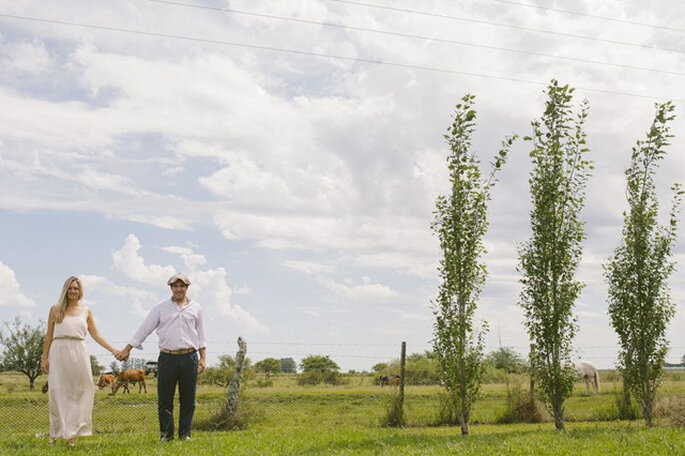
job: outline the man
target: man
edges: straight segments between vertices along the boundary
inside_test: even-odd
[[[172,297],[156,305],[149,313],[133,337],[117,357],[121,361],[127,360],[132,348],[143,349],[142,344],[152,331],[156,330],[160,352],[158,362],[157,390],[158,394],[158,414],[160,429],[160,440],[165,442],[174,439],[173,402],[176,386],[178,382],[180,408],[178,436],[182,440],[190,439],[192,420],[194,414],[197,376],[206,366],[206,347],[204,323],[200,305],[186,296],[190,281],[186,275],[177,272],[167,282],[171,289]]]

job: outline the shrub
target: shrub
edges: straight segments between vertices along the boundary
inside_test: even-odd
[[[261,388],[270,387],[274,385],[273,379],[268,377],[263,377],[265,378],[260,378],[255,382],[254,386]]]
[[[538,423],[549,420],[549,413],[545,407],[536,396],[527,391],[522,390],[519,384],[514,384],[507,392],[505,413],[498,419],[498,423],[518,423],[522,422],[529,423]]]
[[[255,414],[254,410],[250,407],[243,389],[240,389],[238,407],[236,414],[232,416],[228,416],[225,407],[216,413],[203,420],[198,420],[194,427],[199,430],[209,431],[228,430],[242,430],[247,428],[249,423],[254,420]]]
[[[334,385],[339,385],[349,383],[348,379],[344,378],[337,372],[324,372],[313,370],[301,373],[297,377],[297,384],[301,386],[312,385],[323,383]]]
[[[668,418],[673,426],[685,427],[685,398],[669,397],[671,398],[665,398],[658,402],[655,408],[655,417],[661,417]]]
[[[434,425],[448,425],[450,426],[459,425],[459,419],[455,404],[450,395],[441,390],[438,394],[438,400],[439,402],[437,416]]]
[[[615,406],[617,418],[621,420],[636,420],[639,415],[637,404],[630,400],[630,396],[625,394],[623,390],[615,390]]]
[[[381,426],[396,427],[402,427],[405,423],[405,418],[404,414],[403,403],[399,394],[399,390],[394,393],[388,395],[386,401],[386,413],[381,422]]]

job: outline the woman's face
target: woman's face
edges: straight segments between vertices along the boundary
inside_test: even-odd
[[[73,301],[78,301],[78,300],[80,296],[80,284],[77,280],[73,280],[75,281],[72,281],[67,290],[67,296],[68,300]]]

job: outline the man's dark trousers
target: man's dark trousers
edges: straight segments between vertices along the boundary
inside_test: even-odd
[[[179,438],[190,437],[192,421],[195,407],[196,386],[198,371],[198,356],[196,352],[179,355],[160,352],[158,363],[157,391],[158,395],[158,411],[161,437],[167,439],[174,439],[173,403],[176,386],[178,382],[180,407],[179,416]]]

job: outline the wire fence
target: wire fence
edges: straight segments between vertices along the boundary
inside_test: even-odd
[[[367,344],[316,344],[300,350],[299,343],[264,343],[251,343],[254,350],[247,352],[257,360],[267,356],[297,359],[315,353],[325,353],[335,360],[348,358],[352,364],[373,366],[383,362],[386,366],[384,371],[372,372],[360,370],[308,381],[303,373],[274,374],[248,369],[245,374],[241,404],[247,426],[283,427],[292,426],[324,427],[347,426],[376,427],[385,425],[400,388],[391,382],[381,382],[381,375],[395,375],[393,362],[399,358],[399,344],[371,346]],[[157,433],[157,382],[153,372],[145,378],[145,390],[139,385],[130,385],[128,394],[121,389],[113,395],[111,385],[96,390],[93,414],[94,433]],[[536,418],[522,409],[530,395],[528,375],[524,373],[502,374],[491,375],[483,385],[481,398],[474,405],[471,416],[472,424],[492,424],[533,420],[548,421],[552,418],[541,403],[535,404]],[[14,372],[0,373],[0,426],[9,432],[47,435],[49,424],[48,393],[40,392],[47,376],[38,377],[34,391],[29,391],[27,376]],[[450,410],[446,389],[440,385],[438,377],[422,371],[409,362],[405,376],[403,412],[404,423],[411,426],[426,426],[456,424],[456,418]],[[613,370],[601,370],[599,390],[597,394],[580,379],[576,382],[573,394],[565,403],[565,418],[569,421],[602,421],[626,418],[626,410],[621,408],[622,386],[619,375]],[[227,386],[222,380],[205,373],[199,376],[194,424],[198,428],[211,428],[212,419],[224,409]],[[685,370],[667,370],[660,388],[657,403],[657,417],[668,419],[671,408],[685,406]],[[108,355],[96,352],[95,357],[102,366],[108,367]],[[144,352],[140,360],[154,361],[157,355]],[[178,397],[176,397],[175,422],[178,422]],[[415,352],[422,352],[430,347],[420,346]]]

